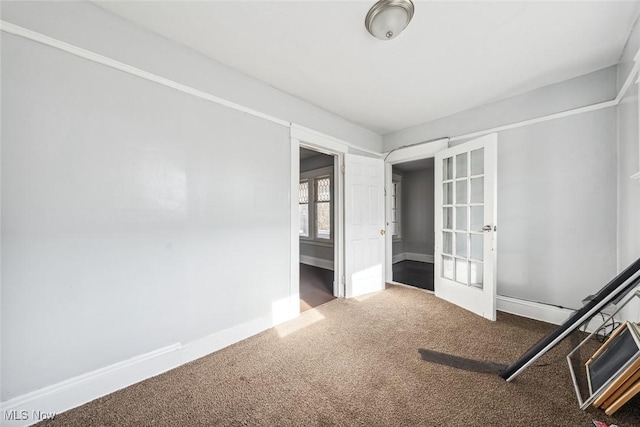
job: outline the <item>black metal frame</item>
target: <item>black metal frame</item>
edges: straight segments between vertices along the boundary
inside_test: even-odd
[[[509,382],[515,379],[521,372],[574,331],[590,320],[610,303],[623,297],[640,284],[640,257],[615,277],[606,285],[583,307],[572,315],[563,324],[540,340],[515,362],[500,372],[500,376]]]

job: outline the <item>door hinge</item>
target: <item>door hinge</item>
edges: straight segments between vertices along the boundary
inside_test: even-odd
[[[344,176],[345,172],[345,165],[342,165],[341,168],[341,172]]]

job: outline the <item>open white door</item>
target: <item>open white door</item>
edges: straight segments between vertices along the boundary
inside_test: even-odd
[[[434,285],[436,296],[451,302],[490,320],[495,320],[496,316],[496,192],[497,158],[497,134],[491,134],[437,153],[435,157],[435,228],[435,251],[434,255],[435,271]]]
[[[345,154],[345,261],[346,297],[353,297],[384,289],[384,257],[385,253],[384,198],[384,165],[383,160],[350,154]]]

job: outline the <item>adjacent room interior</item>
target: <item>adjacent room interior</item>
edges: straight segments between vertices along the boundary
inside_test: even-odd
[[[300,311],[303,312],[323,304],[335,298],[334,293],[335,272],[334,267],[334,206],[334,156],[328,155],[302,147],[300,147],[300,174],[299,207],[300,228],[299,232],[300,244]]]
[[[426,158],[409,162],[394,164],[392,169],[391,206],[391,215],[393,243],[393,281],[430,291],[434,290],[434,175],[434,158]]]

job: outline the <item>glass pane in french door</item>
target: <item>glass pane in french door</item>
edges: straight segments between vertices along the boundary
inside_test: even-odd
[[[462,285],[483,288],[484,252],[484,233],[482,229],[484,225],[484,147],[443,159],[443,227],[454,232],[449,231],[443,232],[443,263],[442,276],[446,279],[453,280]]]

